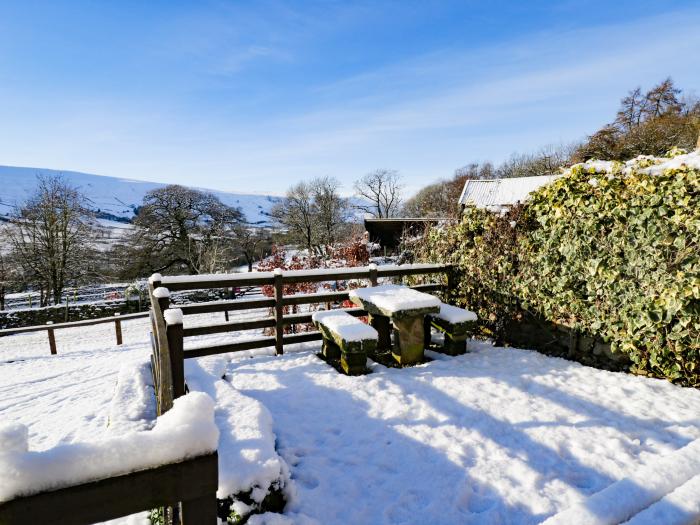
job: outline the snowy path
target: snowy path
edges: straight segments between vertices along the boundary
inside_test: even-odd
[[[298,495],[288,507],[288,515],[312,517],[323,523],[535,523],[600,490],[644,464],[681,447],[700,435],[700,420],[697,409],[700,391],[678,388],[664,382],[596,370],[527,351],[494,348],[476,343],[477,351],[458,358],[435,357],[435,362],[401,371],[375,365],[373,374],[362,377],[342,377],[310,353],[235,361],[229,366],[229,378],[243,393],[261,401],[272,413],[280,453],[290,466]]]

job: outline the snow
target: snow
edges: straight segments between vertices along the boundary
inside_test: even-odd
[[[164,287],[157,287],[153,292],[153,296],[158,299],[168,298],[170,297],[170,293],[168,289]],[[157,280],[161,281],[163,277],[161,277]],[[154,275],[153,277],[152,275],[151,279],[155,279]]]
[[[630,525],[696,525],[700,514],[700,480],[700,475],[697,475],[690,480],[646,509],[642,511],[626,523]]]
[[[214,280],[220,281],[224,280],[233,283],[239,280],[243,280],[251,278],[261,278],[272,279],[278,270],[286,277],[323,277],[328,276],[330,280],[335,280],[333,276],[339,273],[348,276],[368,277],[369,270],[369,266],[361,266],[363,267],[339,268],[335,267],[304,270],[288,270],[283,272],[278,267],[273,271],[237,274],[209,274],[166,276],[162,277],[162,284],[167,287],[167,285],[173,282],[182,283],[189,283],[193,285],[203,282]],[[394,265],[383,265],[377,269],[380,276],[387,275],[393,271],[410,269],[417,270],[433,268],[436,265],[428,263],[412,263],[414,264]]]
[[[656,165],[640,170],[641,171],[653,175],[658,175],[662,174],[667,170],[671,170],[680,168],[683,166],[696,169],[700,169],[700,149],[699,149],[689,153],[678,155],[669,159],[657,159],[658,163]]]
[[[207,392],[216,402],[216,423],[221,432],[219,444],[219,481],[218,496],[222,498],[239,493],[252,490],[251,496],[256,503],[262,501],[271,486],[280,481],[285,485],[289,478],[288,467],[275,450],[275,436],[272,429],[272,418],[268,410],[259,401],[241,394],[227,379],[222,379],[229,359],[220,355],[185,361],[185,374],[189,390]]]
[[[431,316],[436,317],[452,324],[458,324],[468,322],[474,322],[478,320],[476,313],[452,305],[441,303],[440,306],[440,311],[436,314],[431,314]]]
[[[453,358],[430,352],[433,362],[406,369],[388,369],[374,363],[370,375],[357,377],[339,375],[308,352],[232,361],[227,375],[242,393],[260,400],[272,413],[279,452],[290,466],[296,494],[284,512],[295,523],[311,518],[321,523],[537,523],[647,466],[700,436],[700,422],[696,408],[700,392],[649,379],[602,371],[528,351],[496,348],[475,341],[475,352]]]
[[[648,155],[641,155],[635,158],[622,163],[615,161],[590,160],[573,166],[582,166],[586,172],[604,174],[613,174],[618,173],[629,174],[634,171],[651,175],[661,175],[669,170],[673,170],[685,167],[696,169],[700,169],[700,148],[688,153],[671,153],[669,157],[656,157]],[[593,186],[597,186],[599,182],[597,179],[593,178],[588,181]]]
[[[436,308],[440,306],[441,302],[437,297],[414,290],[404,286],[396,285],[382,285],[377,287],[361,288],[350,291],[349,296],[351,300],[356,299],[363,302],[367,302],[388,313],[392,314],[408,310],[427,308]]]
[[[202,393],[191,393],[175,400],[173,408],[158,419],[152,430],[132,432],[111,438],[93,442],[62,444],[43,451],[19,450],[18,439],[27,438],[27,429],[15,423],[0,433],[15,432],[9,437],[15,444],[12,450],[0,449],[0,476],[3,480],[0,490],[0,501],[7,501],[16,497],[78,484],[176,462],[215,451],[218,443],[219,431],[214,422],[214,404],[210,397]]]
[[[122,219],[133,219],[136,208],[142,205],[143,198],[148,191],[164,187],[167,184],[141,181],[69,171],[59,171],[48,169],[4,166],[0,166],[0,216],[10,213],[14,204],[20,204],[30,196],[36,187],[36,174],[59,174],[65,177],[68,182],[77,187],[87,198],[94,209]],[[240,207],[249,224],[270,225],[270,210],[282,198],[277,196],[248,194],[211,190],[204,190],[212,193],[228,206]],[[117,223],[118,227],[125,225]]]
[[[250,489],[259,500],[270,486],[281,486],[289,502],[283,515],[269,514],[253,517],[249,523],[380,523],[540,523],[646,468],[654,468],[700,436],[700,392],[653,379],[603,371],[524,350],[498,348],[474,340],[470,353],[452,358],[428,351],[431,362],[405,369],[389,369],[369,361],[371,374],[353,377],[341,375],[316,357],[319,342],[286,347],[284,356],[273,356],[273,348],[187,360],[185,373],[191,392],[205,392],[215,401],[214,420],[219,430],[220,495]],[[0,422],[26,425],[32,451],[45,451],[68,444],[92,444],[138,432],[151,433],[154,411],[150,388],[148,318],[123,322],[124,346],[114,346],[113,326],[99,325],[55,332],[60,354],[51,357],[44,332],[0,338]],[[639,523],[682,523],[699,517],[698,470],[689,479],[638,514]],[[260,331],[193,337],[187,344],[215,343],[247,339]],[[26,441],[14,428],[0,436],[4,448],[21,451]],[[212,324],[224,314],[188,315],[187,325]],[[260,317],[260,311],[236,313],[238,319]]]
[[[11,453],[23,453],[28,451],[28,431],[27,427],[19,423],[8,423],[0,427],[0,443],[2,443],[2,453],[6,454]]]
[[[132,431],[140,431],[152,428],[156,415],[155,399],[149,358],[145,356],[123,363],[119,370],[115,391],[109,406],[108,432],[114,436]]]
[[[374,328],[368,325],[344,311],[340,310],[333,310],[329,311],[322,311],[316,312],[311,316],[314,322],[322,323],[331,330],[335,332],[344,340],[350,342],[357,342],[369,340],[378,340],[378,333]]]
[[[182,310],[177,308],[169,308],[164,311],[164,318],[167,325],[174,325],[178,324],[182,325],[184,316]]]
[[[545,521],[543,525],[567,525],[574,522],[581,525],[605,525],[624,521],[650,506],[661,498],[700,473],[700,440],[695,440],[681,449],[650,463],[632,473],[633,474],[612,484],[603,490],[574,505],[565,511]]]

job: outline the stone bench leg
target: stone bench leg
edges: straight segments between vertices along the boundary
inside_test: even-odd
[[[396,336],[392,354],[399,364],[405,365],[414,364],[422,361],[424,356],[425,331],[424,328],[424,316],[418,316],[392,320],[394,326],[396,330]]]
[[[341,358],[341,353],[340,349],[336,343],[324,337],[322,347],[322,352],[324,357],[328,360],[333,360]]]
[[[377,347],[378,350],[382,351],[391,349],[391,322],[388,317],[379,315],[369,314],[369,323],[378,333],[379,337]]]
[[[424,319],[424,348],[430,348],[432,343],[432,327],[430,319],[427,315]]]
[[[345,352],[343,351],[341,355],[341,366],[344,372],[348,375],[363,375],[366,371],[366,362],[367,356],[366,352]]]
[[[466,341],[468,337],[466,334],[460,335],[451,335],[445,332],[444,337],[444,342],[442,348],[442,352],[448,355],[454,356],[459,355],[466,353]]]

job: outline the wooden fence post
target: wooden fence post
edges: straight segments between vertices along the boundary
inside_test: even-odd
[[[274,293],[275,305],[274,309],[275,325],[275,343],[276,355],[283,355],[283,339],[284,331],[283,316],[284,312],[283,295],[283,274],[281,269],[277,268],[273,271],[274,277]]]
[[[447,275],[447,284],[446,289],[444,295],[444,302],[449,303],[450,298],[456,294],[454,288],[456,284],[456,278],[454,266],[450,265],[447,269],[446,273]]]
[[[49,343],[50,347],[50,351],[52,355],[56,355],[57,354],[55,338],[54,334],[54,330],[51,326],[47,330]],[[52,321],[45,323],[50,326],[50,325],[54,325]]]
[[[166,329],[172,376],[173,398],[177,398],[185,394],[184,364],[183,339],[184,335],[183,328],[183,317],[182,310],[178,309],[170,309],[165,312]]]
[[[372,262],[369,266],[369,278],[371,286],[377,286],[378,282],[377,271],[377,265],[373,263]]]
[[[161,415],[169,410],[172,406],[173,399],[172,366],[167,336],[167,330],[164,316],[170,304],[170,299],[169,290],[162,287],[152,288],[156,284],[160,284],[161,281],[152,277],[149,283],[153,315],[153,328],[157,351],[156,360],[158,382],[156,396],[157,394],[157,401],[158,415]]]
[[[119,319],[120,313],[116,313],[114,314],[115,318],[115,327],[116,341],[117,345],[122,345],[122,337],[121,320]]]

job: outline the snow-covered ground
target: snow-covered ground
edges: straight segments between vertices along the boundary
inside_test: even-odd
[[[205,358],[187,363],[187,376],[193,390],[203,390],[216,400],[216,421],[221,431],[222,482],[231,490],[244,482],[260,486],[276,476],[287,479],[285,520],[276,515],[255,516],[249,523],[538,523],[583,501],[620,481],[668,461],[672,454],[700,437],[700,391],[673,386],[663,381],[601,371],[529,351],[491,347],[485,343],[469,341],[471,353],[455,358],[431,353],[432,362],[406,369],[389,369],[370,362],[372,374],[356,377],[341,376],[314,355],[320,345],[311,343],[277,358],[268,351]],[[107,324],[56,333],[59,356],[49,356],[44,333],[0,338],[0,420],[28,425],[30,449],[41,450],[63,443],[105,439],[120,368],[125,362],[142,362],[149,352],[147,319],[124,323],[125,346],[113,347],[113,328]],[[696,477],[646,511],[658,524],[680,515],[676,523],[693,523],[688,514],[699,510]],[[223,315],[186,317],[186,325],[223,321]],[[206,338],[220,342],[253,335],[249,332],[240,335],[222,334]],[[246,312],[243,316],[260,316],[260,312]]]

